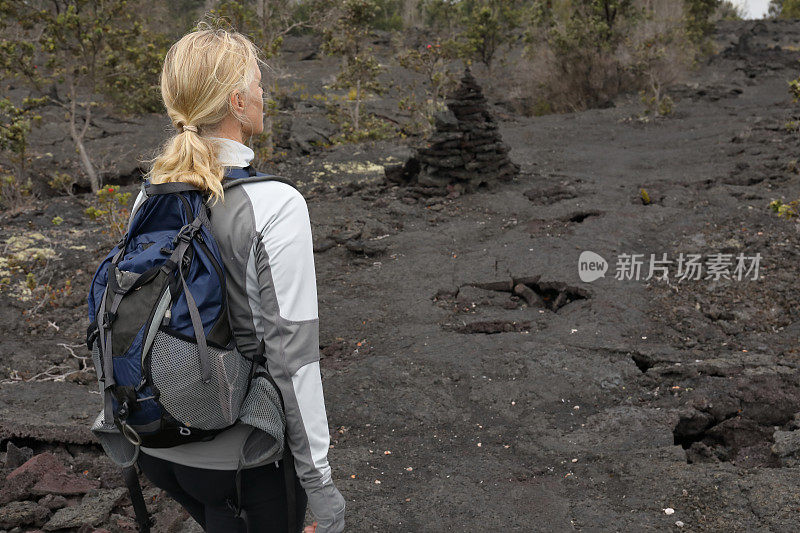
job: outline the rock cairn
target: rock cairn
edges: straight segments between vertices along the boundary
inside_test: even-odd
[[[508,158],[509,146],[502,141],[496,124],[488,109],[481,89],[467,67],[459,85],[446,99],[447,111],[437,113],[435,117],[435,130],[425,146],[417,149],[416,154],[404,163],[385,167],[385,174],[389,181],[406,185],[416,184],[424,187],[443,188],[450,186],[455,190],[471,193],[481,185],[489,185],[495,180],[508,181],[519,172],[519,166]]]

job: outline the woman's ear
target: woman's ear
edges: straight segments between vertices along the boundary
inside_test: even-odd
[[[244,103],[242,97],[238,91],[234,91],[231,95],[231,103],[233,108],[240,112],[244,110]]]

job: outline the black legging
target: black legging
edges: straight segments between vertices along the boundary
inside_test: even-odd
[[[148,455],[142,452],[139,456],[138,463],[145,476],[156,486],[162,489],[184,507],[207,533],[285,533],[288,528],[286,493],[282,459],[277,466],[273,463],[259,467],[241,470],[242,504],[242,514],[246,521],[236,517],[234,510],[236,502],[235,471],[204,469],[185,466]],[[297,532],[301,530],[304,521],[307,503],[306,494],[296,477]]]

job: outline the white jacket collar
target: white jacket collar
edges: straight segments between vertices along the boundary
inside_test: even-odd
[[[245,145],[237,141],[231,139],[219,137],[206,137],[216,141],[219,145],[219,159],[222,165],[226,167],[247,167],[254,158],[254,151]]]

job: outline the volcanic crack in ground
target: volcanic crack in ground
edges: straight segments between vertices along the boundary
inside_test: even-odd
[[[785,369],[742,365],[737,366],[712,360],[680,365],[654,365],[649,372],[659,374],[662,383],[682,382],[668,388],[686,391],[686,403],[673,430],[674,444],[682,446],[688,463],[728,462],[745,467],[780,467],[796,465],[800,456],[800,418],[795,415],[800,409],[800,384],[795,376],[787,374]]]
[[[449,310],[454,314],[442,325],[443,329],[464,333],[480,333],[487,334],[507,332],[524,332],[530,330],[531,322],[526,315],[519,316],[519,311],[529,308],[545,311],[558,312],[573,302],[590,298],[590,292],[558,281],[540,281],[540,276],[532,276],[499,281],[472,283],[463,285],[454,291],[442,290],[438,291],[432,300],[439,306]],[[459,315],[476,315],[482,312],[489,316],[484,319],[467,321]]]

